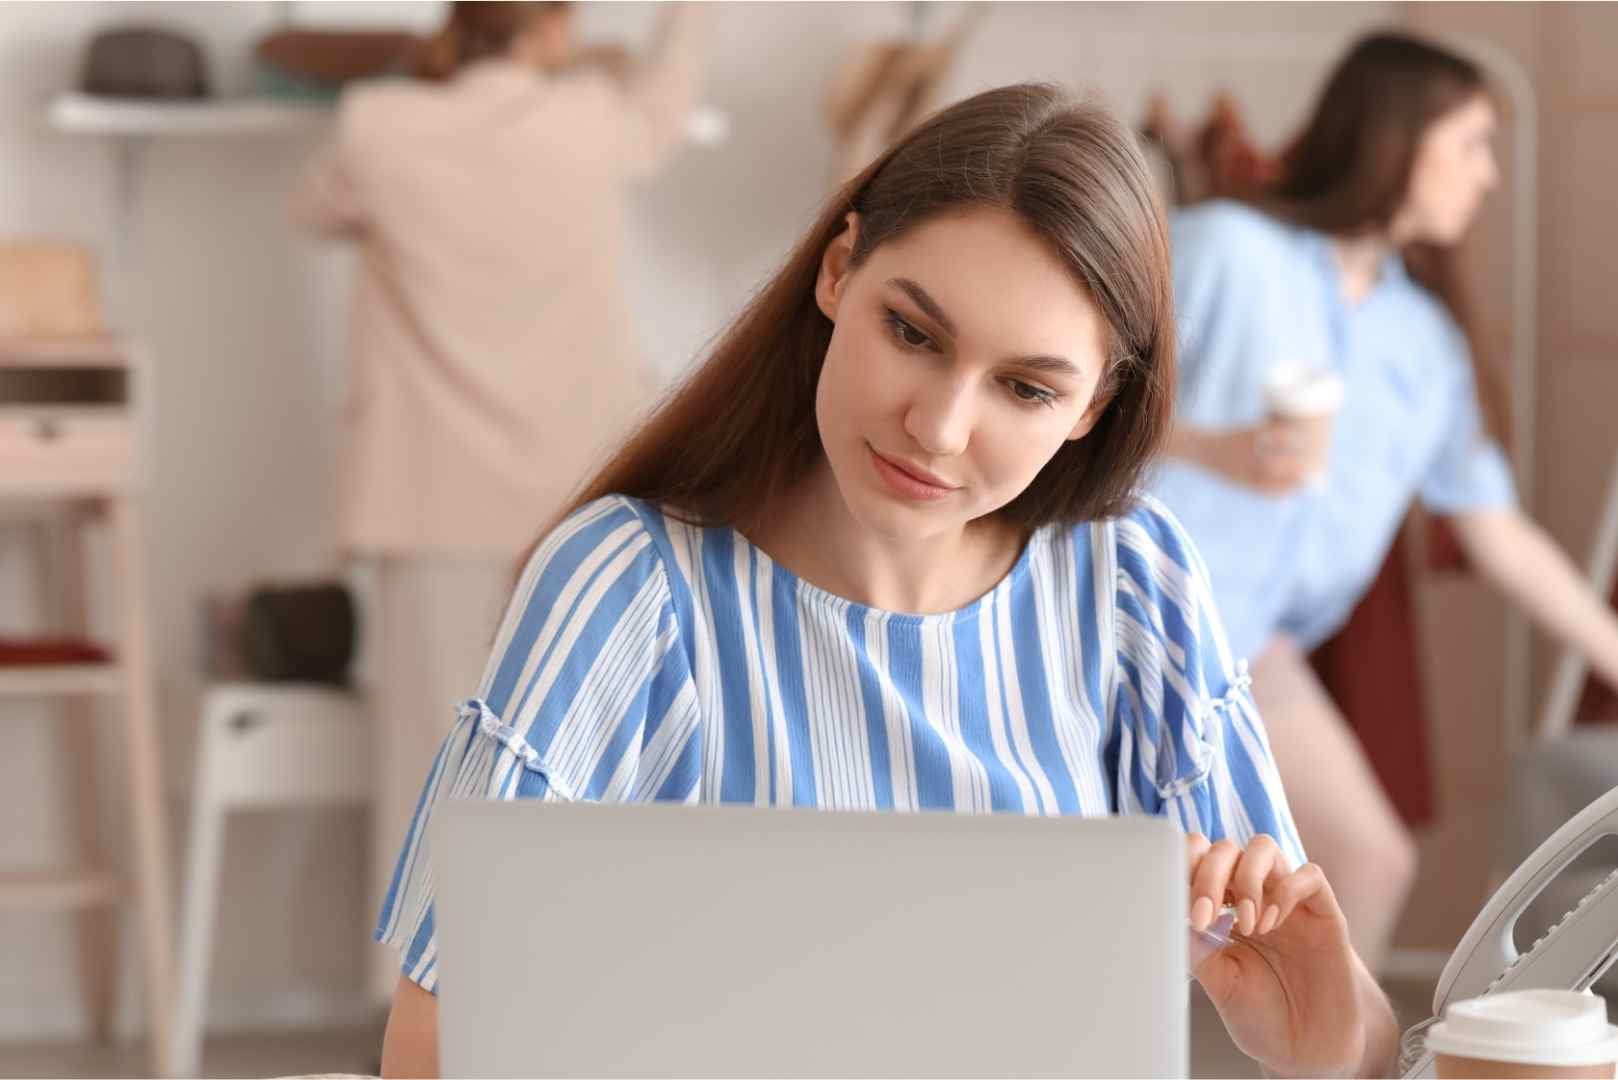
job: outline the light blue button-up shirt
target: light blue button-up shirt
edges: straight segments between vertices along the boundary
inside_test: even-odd
[[[1155,472],[1152,488],[1180,518],[1206,559],[1235,654],[1255,656],[1272,635],[1285,631],[1312,649],[1342,626],[1375,576],[1413,497],[1440,514],[1515,503],[1510,466],[1483,427],[1464,335],[1439,301],[1407,276],[1398,256],[1385,260],[1373,291],[1359,302],[1346,301],[1327,237],[1232,202],[1216,201],[1177,213],[1171,224],[1181,350],[1178,422],[1213,429],[1255,426],[1264,419],[1263,378],[1273,363],[1302,362],[1332,369],[1346,381],[1346,400],[1335,425],[1324,488],[1270,496],[1181,461],[1167,461]]]

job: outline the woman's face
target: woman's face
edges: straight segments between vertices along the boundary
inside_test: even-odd
[[[1104,363],[1105,322],[1067,267],[1028,226],[1008,211],[981,208],[933,220],[879,247],[855,270],[848,263],[858,218],[826,249],[816,290],[817,304],[835,325],[816,393],[818,429],[833,475],[852,516],[866,527],[899,540],[944,534],[1005,505],[1022,492],[1064,443],[1087,435],[1105,403],[1094,400]]]
[[[1486,194],[1500,179],[1491,144],[1497,126],[1494,108],[1486,97],[1479,95],[1433,121],[1421,139],[1398,229],[1406,239],[1446,245],[1457,243],[1475,218]]]

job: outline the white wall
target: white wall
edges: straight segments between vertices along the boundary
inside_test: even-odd
[[[112,283],[129,299],[121,310],[151,344],[158,371],[152,496],[152,562],[166,738],[184,767],[198,688],[194,611],[200,593],[253,580],[327,572],[334,564],[331,473],[335,412],[342,395],[342,319],[349,261],[287,234],[283,200],[310,139],[154,144],[146,155],[140,229],[145,254],[139,279]],[[717,22],[707,98],[731,114],[734,135],[723,148],[687,152],[631,209],[629,280],[641,342],[663,372],[678,372],[785,252],[822,197],[831,148],[819,113],[821,91],[845,49],[862,37],[902,32],[913,14],[909,4],[728,5]],[[1096,86],[1133,116],[1147,87],[1159,81],[1192,113],[1212,86],[1232,84],[1251,105],[1257,134],[1275,139],[1298,119],[1317,74],[1338,43],[1389,14],[1391,5],[1000,5],[983,25],[949,85],[951,94],[1030,77]],[[247,1027],[279,1020],[328,1023],[356,1014],[361,977],[363,828],[356,815],[312,815],[306,819],[246,819],[231,830],[212,1014],[218,1023]],[[202,36],[224,88],[248,85],[247,47],[277,14],[272,4],[0,4],[0,232],[74,237],[105,247],[112,236],[113,179],[106,147],[42,131],[38,104],[73,79],[80,45],[92,28],[157,17]],[[0,926],[0,1037],[44,1038],[75,1033],[79,1024],[69,919],[6,913]],[[36,709],[0,705],[0,788],[10,829],[0,830],[0,870],[53,858],[62,843],[53,745]],[[431,22],[434,4],[295,4],[300,19]],[[29,604],[10,549],[0,538],[0,631],[24,625]],[[650,20],[649,4],[586,8],[585,28],[640,38]],[[1255,36],[1268,47],[1293,49],[1297,59],[1255,61],[1238,54]],[[1182,53],[1189,33],[1210,35],[1196,51],[1226,58],[1200,61]],[[101,755],[116,809],[116,742]],[[954,4],[931,11],[935,26],[953,15]],[[1262,37],[1276,32],[1310,34],[1307,40]],[[1148,42],[1168,53],[1149,61]]]

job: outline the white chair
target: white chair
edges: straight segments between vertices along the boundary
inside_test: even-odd
[[[369,731],[359,696],[337,689],[298,684],[225,684],[207,690],[202,711],[186,856],[178,990],[168,1058],[176,1076],[198,1076],[225,823],[230,811],[244,809],[329,807],[370,803],[373,787]]]

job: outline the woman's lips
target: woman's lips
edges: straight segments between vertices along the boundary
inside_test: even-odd
[[[940,499],[950,494],[955,488],[922,471],[920,475],[909,467],[885,457],[867,444],[876,470],[889,488],[900,496],[911,500],[928,501]]]

